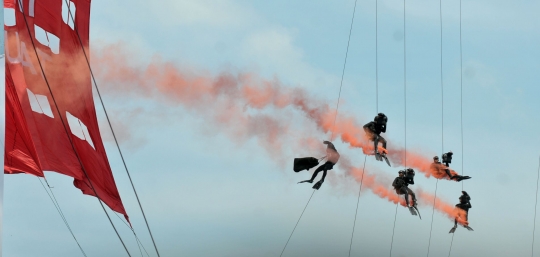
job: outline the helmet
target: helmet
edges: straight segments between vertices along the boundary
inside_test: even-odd
[[[404,170],[400,170],[399,172],[398,170],[398,174],[405,174],[405,171]]]
[[[433,158],[434,160],[438,160],[440,158],[438,156],[434,156]]]
[[[379,115],[375,116],[374,121],[379,124],[386,125],[386,124],[388,120],[388,119],[384,113],[379,113],[377,114]]]

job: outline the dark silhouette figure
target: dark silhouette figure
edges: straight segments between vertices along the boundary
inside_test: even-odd
[[[415,176],[414,170],[410,169],[406,169],[408,170],[401,170],[398,172],[399,176],[395,178],[394,182],[392,184],[398,195],[405,195],[405,200],[408,208],[416,207],[417,206],[417,202],[415,194],[412,190],[408,188],[408,185],[410,185],[414,184],[414,174]],[[411,206],[409,203],[409,195],[411,196],[413,203]]]
[[[318,190],[324,181],[328,170],[332,170],[334,165],[338,162],[340,156],[335,147],[331,142],[327,141],[323,141],[323,143],[327,145],[327,150],[326,148],[327,155],[322,159],[326,158],[327,160],[324,164],[320,165],[314,172],[310,180],[305,180],[297,183],[312,183],[315,179],[319,172],[323,171],[323,174],[321,180],[316,183],[313,187],[313,188]]]
[[[466,228],[470,231],[474,231],[473,230],[472,228],[468,226],[468,213],[470,208],[472,208],[472,207],[470,203],[471,198],[470,197],[466,191],[462,191],[462,195],[459,198],[460,203],[455,205],[456,207],[457,208],[463,211],[464,211],[465,219],[465,225],[462,226]],[[449,233],[454,233],[457,227],[458,221],[456,217],[455,220],[455,224],[453,228],[451,229]],[[461,215],[463,214],[458,214],[458,218],[462,218]]]
[[[442,170],[446,173],[451,180],[454,180],[458,182],[464,180],[472,178],[469,176],[464,176],[458,175],[455,171],[451,171],[448,166],[449,161],[446,165],[441,163],[438,156],[434,156],[433,158],[434,162],[430,165],[430,170],[431,170],[438,173]],[[446,152],[447,157],[446,161],[448,161],[448,156]],[[451,158],[450,156],[450,160],[451,162]]]
[[[387,145],[387,141],[379,134],[387,132],[386,131],[386,127],[388,119],[384,113],[379,113],[374,119],[374,121],[368,123],[363,126],[363,128],[365,131],[368,138],[374,142],[374,148],[375,154],[378,154],[378,143],[381,142],[384,149],[386,152]]]
[[[451,163],[453,154],[452,151],[449,152],[442,155],[442,160],[444,161],[442,161],[448,168],[450,163]]]

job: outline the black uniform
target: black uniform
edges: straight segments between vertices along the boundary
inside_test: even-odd
[[[468,222],[468,212],[470,208],[472,208],[470,201],[471,199],[467,192],[463,191],[462,190],[462,194],[459,198],[460,203],[455,205],[456,207],[465,211],[465,218]],[[457,226],[457,219],[455,219],[455,226]]]
[[[405,199],[406,201],[407,207],[410,207],[409,202],[409,195],[411,195],[413,202],[413,206],[416,205],[416,199],[415,194],[412,190],[408,188],[408,185],[413,184],[414,184],[414,172],[412,169],[408,169],[406,175],[402,177],[396,177],[392,185],[396,191],[397,195],[405,195]]]
[[[442,156],[442,160],[443,160],[442,162],[448,167],[452,160],[453,153],[451,151],[447,153],[444,153]]]
[[[386,131],[387,118],[384,114],[380,113],[374,119],[374,121],[368,123],[363,126],[364,129],[369,138],[369,139],[374,141],[374,147],[376,154],[378,151],[378,143],[381,142],[385,150],[388,142],[379,134],[387,132]]]

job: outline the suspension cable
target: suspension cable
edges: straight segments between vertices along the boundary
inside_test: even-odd
[[[442,142],[441,146],[442,150],[442,153],[444,153],[444,98],[443,75],[443,41],[442,12],[442,0],[440,0],[440,56],[440,72],[441,94],[441,138]],[[430,233],[429,237],[428,246],[427,256],[429,257],[430,247],[432,232],[434,215],[434,211],[435,207],[438,183],[439,179],[436,180],[436,185],[433,202],[432,218],[430,228]]]
[[[69,141],[73,151],[78,161],[85,176],[88,181],[91,188],[99,202],[107,217],[116,234],[124,248],[127,254],[131,257],[131,255],[128,250],[116,228],[109,215],[106,211],[104,206],[99,196],[92,183],[76,149],[70,136],[65,123],[60,112],[59,108],[49,83],[39,56],[36,49],[35,43],[31,35],[32,35],[26,16],[22,2],[22,0],[18,0],[19,5],[22,13],[32,46],[42,73],[45,82],[47,86],[60,120],[62,124],[67,137]]]
[[[336,110],[334,120],[333,126],[331,132],[330,140],[332,140],[334,134],[335,126],[337,118],[340,99],[344,76],[346,65],[350,43],[350,39],[352,34],[352,30],[354,22],[355,13],[357,2],[357,0],[355,0],[351,22],[349,33],[348,40],[344,62],[341,79],[338,97],[336,106]],[[316,190],[314,188],[313,192],[308,201],[297,222],[290,235],[280,255],[280,257],[282,256],[299,222],[312,197]]]
[[[378,113],[378,69],[378,0],[375,0],[376,3],[375,8],[375,32],[375,44],[376,52],[375,50],[376,58],[375,70],[376,76],[376,112]]]
[[[393,226],[392,236],[391,239],[390,256],[392,255],[394,236],[395,226],[397,218],[397,212],[399,204],[399,203],[400,202],[396,203],[395,214]]]
[[[461,141],[462,167],[461,169],[462,175],[465,175],[464,170],[464,152],[463,119],[463,77],[462,54],[462,1],[461,0],[459,1],[460,5],[459,18],[459,23],[460,39],[459,37],[460,45],[460,114],[461,136]],[[450,257],[452,249],[454,237],[455,233],[452,233],[452,237],[449,252],[448,257]],[[461,181],[462,191],[464,191],[464,180]]]
[[[404,135],[405,140],[404,147],[405,151],[404,152],[404,160],[406,170],[407,168],[407,97],[406,90],[407,92],[406,81],[406,0],[404,0],[403,3],[403,23],[404,39],[403,37],[404,61],[404,115],[405,119],[404,123]],[[397,211],[399,203],[399,201],[396,205],[394,221],[392,233],[391,245],[390,250],[390,256],[392,256],[393,242],[395,231],[395,227],[397,219]]]
[[[331,135],[330,139],[334,138],[333,137],[335,127],[335,123],[336,123],[341,94],[344,77],[345,70],[347,61],[349,47],[350,43],[350,39],[352,34],[352,30],[354,21],[355,13],[357,2],[357,0],[355,0],[355,2],[353,10],[353,15],[351,21],[351,23],[349,33],[348,40],[344,62],[341,79],[339,91],[338,98],[336,106],[336,111],[333,126]]]
[[[535,203],[535,207],[533,227],[532,247],[531,253],[531,257],[534,255],[534,243],[536,224],[537,207],[538,199],[538,192],[540,176],[540,156],[539,158],[539,165],[537,177],[536,196]]]
[[[362,173],[359,190],[357,204],[355,214],[355,219],[354,219],[352,231],[350,244],[349,253],[349,257],[350,257],[351,253],[352,245],[355,229],[355,227],[357,216],[359,204],[359,201],[361,193],[363,182],[363,180],[365,172],[365,168],[367,159],[367,155],[365,155],[365,158]]]
[[[102,98],[92,69],[85,49],[82,41],[74,18],[72,13],[70,9],[68,8],[69,15],[73,21],[75,31],[79,42],[90,72],[92,79],[94,85],[104,111],[107,121],[112,133],[113,137],[121,158],[122,162],[127,174],[139,206],[145,222],[156,252],[159,257],[160,255],[153,236],[145,214],[141,203],[134,185],[128,169],[120,147],[112,126],[107,112]],[[67,5],[69,0],[65,0]]]
[[[310,201],[316,190],[314,189],[303,210],[300,216],[291,233],[280,255],[280,257],[282,256],[293,234],[304,213]]]
[[[141,254],[141,256],[143,256],[142,251],[143,250],[144,250],[147,256],[150,256],[146,249],[136,234],[134,228],[128,224],[125,220],[120,217],[116,212],[112,211],[113,215],[114,213],[118,219],[122,221],[122,223],[126,225],[133,233],[135,238],[138,245],[139,250]],[[142,246],[142,250],[141,249]]]
[[[77,239],[74,234],[57,200],[50,186],[44,176],[43,178],[45,181],[49,190],[47,190],[47,189],[39,177],[37,177],[40,183],[46,192],[56,209],[72,236],[81,252],[85,257],[87,256]]]

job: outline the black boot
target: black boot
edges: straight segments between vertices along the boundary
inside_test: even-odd
[[[323,184],[324,180],[321,180],[317,182],[312,188],[317,190],[320,189],[321,185]]]

